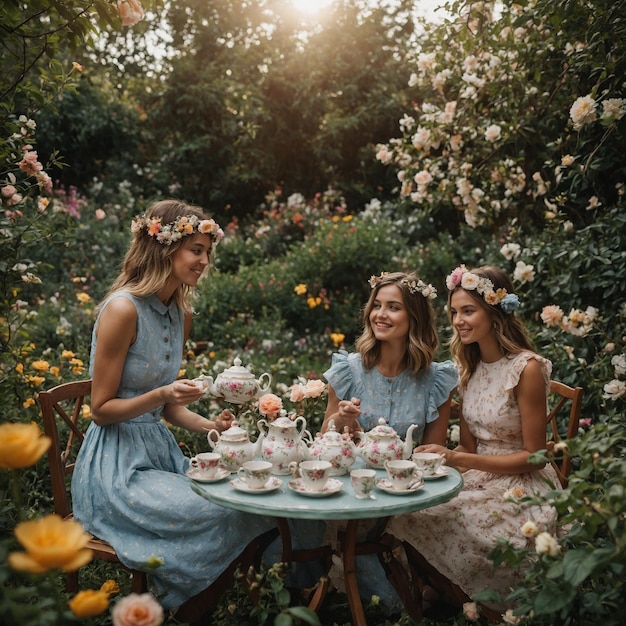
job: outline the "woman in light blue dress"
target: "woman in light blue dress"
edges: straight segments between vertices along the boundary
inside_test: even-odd
[[[450,412],[451,394],[458,383],[458,373],[452,361],[433,362],[438,343],[430,300],[436,296],[435,290],[411,273],[393,272],[370,278],[372,291],[363,312],[363,331],[356,343],[356,353],[341,351],[333,355],[331,366],[323,375],[328,382],[328,403],[322,430],[327,430],[332,419],[338,432],[370,431],[383,418],[404,440],[409,426],[414,424],[413,437],[415,445],[428,443],[445,445]],[[362,596],[378,595],[391,611],[399,608],[399,600],[388,583],[376,556],[364,556],[357,559],[357,573]],[[336,532],[335,524],[329,524],[329,531]]]
[[[72,480],[73,513],[86,530],[111,544],[126,567],[147,571],[155,595],[167,610],[189,603],[184,611],[202,604],[208,588],[253,540],[276,525],[262,516],[250,515],[217,506],[193,492],[191,480],[185,474],[190,465],[165,422],[202,434],[213,428],[223,431],[231,425],[232,415],[226,411],[212,421],[186,408],[204,394],[192,381],[178,378],[185,343],[189,334],[191,318],[190,294],[202,275],[206,274],[215,247],[223,235],[220,227],[199,209],[178,201],[165,200],[155,203],[144,216],[138,216],[133,223],[134,238],[124,260],[123,268],[100,307],[92,335],[90,370],[92,378],[92,422],[81,447]],[[163,563],[155,570],[148,566],[156,562]]]

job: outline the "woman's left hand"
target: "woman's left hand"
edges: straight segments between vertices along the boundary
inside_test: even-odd
[[[225,409],[214,419],[216,428],[220,433],[230,428],[232,425],[234,419],[234,415],[232,413],[229,409]]]

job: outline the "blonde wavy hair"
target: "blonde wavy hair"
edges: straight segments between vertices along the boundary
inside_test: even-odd
[[[493,320],[493,331],[500,351],[506,355],[513,355],[525,351],[536,351],[522,323],[513,312],[506,314],[498,304],[489,305],[477,290],[466,290],[466,293],[476,301],[477,305],[487,311]],[[461,341],[455,329],[450,344],[450,351],[459,368],[460,374],[460,388],[465,388],[471,376],[476,370],[480,361],[480,350],[477,343],[465,345]],[[493,266],[483,266],[470,271],[480,277],[489,279],[493,284],[495,289],[505,289],[509,293],[513,293],[514,289],[511,281],[507,273],[501,269]],[[451,303],[452,294],[463,288],[459,285],[449,292],[448,301],[448,316],[452,324]]]
[[[109,289],[103,301],[114,292],[124,290],[138,297],[146,297],[157,293],[166,283],[172,272],[172,256],[184,243],[184,238],[165,246],[149,235],[146,228],[135,233],[123,260],[122,270]],[[181,216],[195,216],[202,220],[210,219],[204,212],[202,208],[188,204],[182,201],[169,199],[155,202],[147,210],[145,214],[147,218],[160,218],[163,224],[171,223]],[[189,286],[183,284],[175,290],[174,297],[177,305],[184,311],[191,311],[191,296],[193,289]],[[211,240],[211,253],[213,253],[215,246]]]
[[[414,375],[425,370],[431,365],[438,346],[438,339],[434,324],[434,313],[428,298],[418,291],[412,292],[409,285],[420,280],[414,273],[391,272],[382,275],[373,287],[369,298],[362,312],[362,320],[363,330],[356,342],[356,349],[361,355],[363,365],[368,371],[376,365],[380,356],[380,342],[376,338],[369,318],[379,291],[383,286],[394,285],[398,287],[402,294],[403,303],[409,315],[409,329],[405,359],[406,368]]]

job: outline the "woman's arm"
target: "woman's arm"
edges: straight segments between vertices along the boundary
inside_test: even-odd
[[[422,438],[421,445],[434,444],[442,446],[446,446],[447,435],[451,406],[451,398],[448,398],[445,403],[438,407],[439,417],[432,422],[426,424]]]

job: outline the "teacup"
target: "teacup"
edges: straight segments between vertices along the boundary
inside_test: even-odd
[[[301,478],[303,486],[306,490],[315,492],[323,490],[328,480],[332,466],[331,462],[319,460],[309,460],[298,463],[292,462],[289,466],[293,476]]]
[[[265,487],[271,476],[272,463],[266,461],[255,460],[245,462],[238,470],[238,479],[247,484],[250,489],[261,489]]]
[[[190,459],[191,467],[193,468],[207,478],[213,478],[217,473],[221,459],[221,454],[215,452],[199,453]]]
[[[428,476],[432,476],[436,474],[439,469],[445,462],[445,456],[441,454],[425,452],[413,453],[411,458],[423,473]]]
[[[373,469],[357,469],[351,471],[350,474],[351,484],[355,495],[357,499],[369,499],[375,483],[376,471]]]
[[[422,474],[418,469],[416,463],[410,460],[387,460],[385,463],[385,468],[387,471],[389,480],[392,488],[399,490],[405,490],[413,483],[421,481]]]

